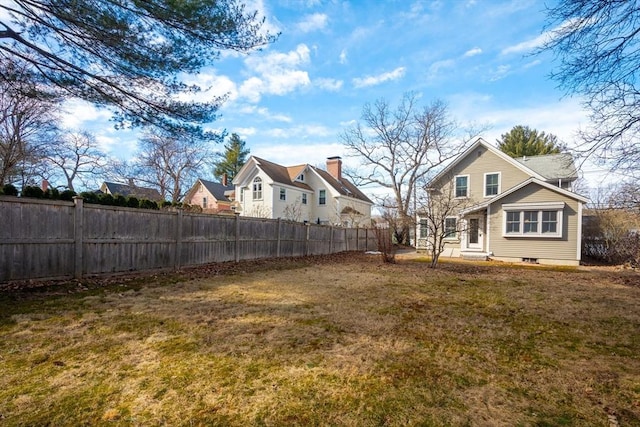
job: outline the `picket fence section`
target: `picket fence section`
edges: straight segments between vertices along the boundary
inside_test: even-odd
[[[87,204],[79,197],[72,202],[54,201],[0,196],[0,282],[52,278],[80,278],[86,275],[99,275],[160,269],[178,269],[182,267],[221,262],[280,257],[295,257],[351,251],[367,251],[377,249],[376,233],[372,229],[335,227],[278,220],[190,213],[181,211],[157,211]]]

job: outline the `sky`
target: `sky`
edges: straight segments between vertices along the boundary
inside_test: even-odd
[[[533,54],[545,38],[545,4],[539,0],[344,1],[320,0],[255,0],[247,6],[265,17],[267,30],[280,35],[275,43],[248,55],[224,51],[215,65],[187,79],[206,88],[199,97],[227,94],[228,100],[221,106],[219,118],[207,127],[239,134],[252,154],[286,166],[300,164],[323,165],[328,156],[341,156],[346,167],[355,167],[359,161],[348,156],[339,135],[359,121],[364,104],[384,99],[396,107],[405,92],[416,92],[425,106],[438,99],[445,102],[452,118],[462,125],[473,123],[489,126],[481,136],[491,144],[516,125],[524,125],[555,135],[570,147],[578,143],[574,133],[588,124],[587,114],[581,107],[580,98],[568,96],[548,77],[556,64],[551,53]],[[113,129],[109,112],[76,101],[67,104],[66,127],[91,130],[109,154],[126,160],[135,156],[136,132]],[[582,171],[592,187],[598,185],[602,174],[586,164]]]

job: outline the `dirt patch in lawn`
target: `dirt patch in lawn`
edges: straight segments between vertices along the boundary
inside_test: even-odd
[[[67,425],[71,424],[170,425],[556,425],[640,425],[640,289],[636,272],[539,268],[467,263],[444,263],[436,270],[428,269],[420,257],[399,258],[397,264],[382,264],[376,255],[342,254],[331,256],[210,266],[171,274],[59,283],[25,289],[4,289],[0,297],[0,422],[6,425]]]

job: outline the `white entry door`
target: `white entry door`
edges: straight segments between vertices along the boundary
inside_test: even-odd
[[[483,250],[484,221],[483,216],[471,216],[467,218],[467,222],[466,239],[467,249],[474,250]]]

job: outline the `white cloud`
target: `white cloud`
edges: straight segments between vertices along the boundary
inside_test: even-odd
[[[335,134],[335,130],[321,125],[306,124],[291,127],[289,128],[273,128],[269,129],[264,133],[270,137],[286,139],[294,138],[297,139],[309,139],[309,137],[327,137]]]
[[[239,113],[244,114],[254,115],[258,115],[268,120],[270,120],[289,123],[292,122],[292,118],[290,116],[283,114],[274,114],[270,112],[267,108],[262,107],[258,107],[254,105],[246,105],[238,110]]]
[[[451,59],[447,59],[449,60],[443,60],[435,62],[429,67],[429,72],[430,78],[434,78],[441,70],[443,70],[451,68],[455,65],[455,61]]]
[[[107,109],[99,109],[91,103],[76,99],[66,100],[63,105],[62,124],[65,128],[79,130],[85,127],[87,123],[95,121],[108,121],[112,115]]]
[[[343,49],[340,54],[339,56],[339,60],[340,64],[346,64],[348,60],[347,57],[347,50],[345,49]]]
[[[496,69],[491,72],[490,81],[497,81],[504,78],[509,74],[511,70],[511,66],[509,65],[499,65]]]
[[[343,87],[343,81],[329,78],[319,78],[314,80],[314,84],[318,87],[330,91],[337,91]]]
[[[315,31],[324,29],[328,22],[328,18],[326,14],[317,13],[305,16],[303,20],[296,25],[296,28],[303,33],[307,33]]]
[[[392,71],[384,73],[374,76],[368,76],[361,78],[354,78],[353,81],[354,87],[359,88],[373,86],[389,81],[397,80],[403,77],[405,73],[405,67],[398,67]]]
[[[478,55],[482,53],[482,49],[477,47],[476,47],[472,49],[471,49],[464,53],[463,57],[470,57]]]
[[[287,53],[276,52],[260,56],[256,55],[246,59],[245,63],[251,72],[258,74],[244,81],[240,86],[239,95],[253,102],[258,102],[263,94],[283,95],[291,92],[302,86],[309,86],[311,82],[307,72],[298,68],[310,62],[310,50],[305,44],[299,44],[296,49]]]

